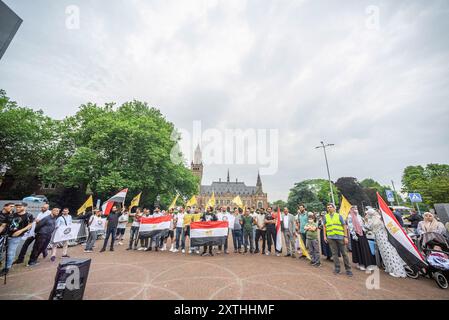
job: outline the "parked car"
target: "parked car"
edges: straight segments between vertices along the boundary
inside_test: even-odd
[[[23,198],[22,201],[34,202],[47,203],[48,203],[48,200],[46,196],[42,195],[31,195],[31,196]]]

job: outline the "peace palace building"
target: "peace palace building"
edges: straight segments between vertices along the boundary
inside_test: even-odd
[[[197,146],[194,154],[194,158],[191,164],[191,170],[193,174],[199,177],[200,183],[200,193],[197,199],[198,203],[198,206],[204,207],[214,192],[215,194],[216,206],[227,206],[231,207],[235,206],[231,201],[239,194],[244,206],[251,207],[255,207],[259,208],[268,206],[267,193],[263,192],[262,182],[259,173],[257,176],[257,181],[255,186],[248,186],[243,182],[239,182],[237,178],[235,181],[230,181],[229,169],[228,172],[226,181],[218,180],[220,181],[215,181],[210,185],[201,185],[203,174],[202,154],[199,146]]]

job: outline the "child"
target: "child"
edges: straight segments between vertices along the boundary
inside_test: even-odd
[[[321,266],[320,259],[320,255],[318,239],[318,224],[317,224],[313,213],[308,213],[308,221],[304,228],[306,232],[306,245],[312,260],[311,262],[312,266],[319,267]]]

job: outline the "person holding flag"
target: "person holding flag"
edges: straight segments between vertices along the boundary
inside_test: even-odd
[[[388,238],[388,233],[380,214],[374,209],[371,208],[366,211],[366,225],[367,229],[371,230],[374,234],[377,246],[383,262],[385,266],[385,270],[390,276],[395,277],[407,277],[406,271],[404,267],[405,263],[399,255],[396,249],[390,242]]]
[[[348,229],[343,217],[337,212],[333,203],[329,203],[327,206],[328,213],[324,217],[323,231],[324,235],[324,241],[329,244],[332,254],[335,268],[334,270],[334,274],[340,274],[340,261],[338,256],[339,250],[343,257],[344,264],[346,272],[348,276],[352,277],[353,275],[346,246],[348,245]]]
[[[278,256],[279,257],[282,252],[282,228],[281,226],[282,222],[282,218],[280,210],[280,208],[278,205],[278,211],[276,217],[276,243],[275,241],[276,256]]]
[[[134,250],[137,250],[137,248],[139,237],[138,238],[140,224],[140,220],[142,216],[142,213],[141,208],[137,207],[136,211],[134,214],[130,212],[130,217],[132,218],[132,222],[131,226],[130,235],[129,245],[127,249],[125,250],[132,250],[134,246]]]
[[[213,207],[209,206],[211,207],[208,207],[207,212],[203,214],[202,218],[201,216],[201,221],[205,222],[214,221],[218,221],[218,219],[216,215],[213,210]],[[212,253],[213,246],[211,245],[204,245],[204,249],[202,254],[200,255],[203,256],[208,256],[206,255],[214,256],[213,251]],[[209,250],[208,254],[207,252],[207,247]]]
[[[103,248],[99,251],[102,252],[106,251],[107,243],[108,245],[109,238],[111,238],[110,251],[114,251],[114,245],[119,218],[121,216],[121,212],[119,212],[117,207],[118,206],[114,205],[111,208],[111,210],[107,216],[106,221],[106,233]]]

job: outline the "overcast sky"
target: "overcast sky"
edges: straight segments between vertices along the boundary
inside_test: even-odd
[[[12,43],[0,62],[0,86],[19,104],[42,110],[58,119],[74,114],[80,105],[89,101],[101,104],[113,101],[120,103],[134,99],[143,100],[158,108],[179,128],[192,130],[194,120],[201,120],[203,128],[279,129],[279,161],[277,174],[261,176],[270,201],[286,198],[293,183],[306,179],[327,177],[322,151],[313,149],[322,140],[335,144],[328,154],[332,178],[353,176],[361,180],[369,176],[387,185],[393,179],[399,188],[403,169],[408,165],[449,162],[449,1],[267,1],[259,0],[211,1],[129,0],[104,1],[4,0],[24,21]],[[224,177],[229,166],[232,180],[237,177],[252,186],[256,181],[258,165],[210,165],[205,167],[204,185]],[[70,4],[79,7],[80,26],[75,30],[66,9]]]

